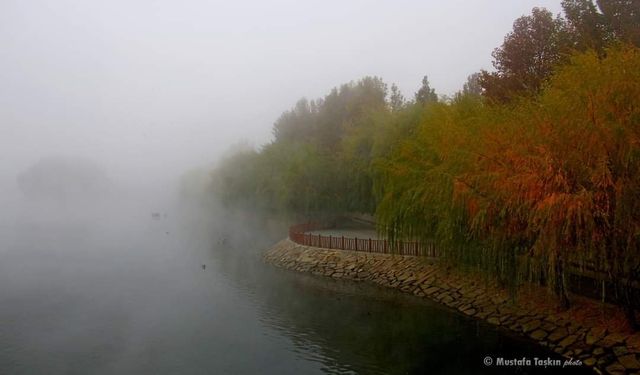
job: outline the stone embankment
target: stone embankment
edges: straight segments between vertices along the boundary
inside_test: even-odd
[[[438,264],[437,260],[421,257],[401,256],[316,248],[299,245],[287,239],[278,243],[265,254],[265,260],[279,267],[328,277],[372,282],[436,301],[469,316],[484,320],[491,324],[525,335],[567,358],[579,360],[599,373],[618,374],[640,374],[640,333],[631,333],[625,327],[623,313],[613,306],[577,296],[572,298],[573,308],[562,310],[558,308],[553,297],[543,288],[532,286],[523,289],[517,293],[517,301],[510,297],[509,292],[478,275],[457,272]]]

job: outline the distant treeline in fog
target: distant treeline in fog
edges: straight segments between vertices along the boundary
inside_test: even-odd
[[[338,214],[348,212],[375,213],[380,229],[389,237],[435,240],[447,260],[456,265],[475,268],[513,287],[523,281],[542,281],[555,291],[562,302],[567,305],[567,264],[589,264],[607,275],[632,324],[639,301],[630,293],[629,283],[640,278],[640,48],[640,2],[615,0],[564,0],[564,15],[555,16],[545,9],[534,8],[531,14],[517,19],[501,46],[493,51],[494,72],[481,71],[469,77],[462,90],[452,97],[437,96],[425,76],[419,91],[410,100],[375,76],[338,86],[320,100],[301,99],[292,109],[283,113],[273,126],[273,141],[259,149],[246,148],[226,158],[213,173],[213,191],[225,204],[275,214]]]
[[[91,160],[77,157],[59,156],[49,156],[41,159],[17,176],[17,183],[19,188],[24,195],[30,198],[50,200],[60,200],[95,199],[108,193],[112,187],[104,167]]]

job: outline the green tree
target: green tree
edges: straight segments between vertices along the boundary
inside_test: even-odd
[[[301,98],[296,104],[293,109],[284,112],[274,124],[272,131],[276,141],[292,141],[296,140],[301,141],[312,139],[318,109],[314,101],[309,102],[306,98]]]
[[[480,96],[482,93],[481,77],[481,73],[473,73],[467,77],[467,81],[464,83],[462,93],[465,95],[469,95]]]
[[[396,112],[401,110],[406,104],[406,101],[403,95],[400,91],[395,82],[391,87],[391,91],[389,99],[389,105],[392,112]]]
[[[425,75],[422,80],[422,84],[418,91],[415,94],[415,102],[422,105],[429,103],[434,103],[438,101],[438,97],[435,91],[435,89],[431,88],[428,78],[429,77]]]

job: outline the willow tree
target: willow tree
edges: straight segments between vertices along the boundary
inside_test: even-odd
[[[601,60],[594,51],[577,55],[552,78],[549,85],[538,100],[527,100],[514,107],[504,119],[485,126],[478,143],[468,147],[477,151],[477,165],[460,176],[466,184],[455,192],[466,202],[470,219],[479,234],[495,238],[502,236],[518,239],[519,244],[534,261],[528,264],[538,265],[546,281],[555,288],[564,303],[568,303],[566,271],[568,266],[590,265],[603,272],[616,287],[618,301],[624,305],[631,324],[636,327],[633,309],[638,307],[629,284],[640,276],[640,105],[640,51],[633,47],[617,47],[607,51],[607,57]]]
[[[629,288],[631,281],[640,279],[640,99],[640,53],[635,47],[616,47],[607,51],[605,59],[595,52],[576,55],[568,65],[559,68],[539,97],[522,99],[508,106],[487,106],[470,96],[459,96],[450,104],[429,105],[416,130],[398,145],[387,159],[378,162],[382,195],[377,215],[381,225],[391,239],[408,238],[437,241],[446,258],[460,264],[472,264],[514,287],[519,280],[541,281],[556,291],[563,305],[569,305],[567,269],[590,267],[615,286],[616,299],[625,306],[630,322],[634,325],[634,311],[638,302]]]
[[[409,128],[402,138],[395,143],[387,157],[379,159],[375,162],[376,182],[380,202],[376,212],[380,230],[391,240],[410,239],[425,241],[435,241],[447,259],[457,259],[473,246],[468,240],[463,211],[453,203],[453,188],[456,177],[470,159],[460,150],[461,139],[470,136],[475,119],[482,109],[481,100],[476,96],[462,96],[455,98],[453,104],[439,103],[432,103],[423,108],[418,117],[414,115],[403,119],[417,122],[416,126]]]

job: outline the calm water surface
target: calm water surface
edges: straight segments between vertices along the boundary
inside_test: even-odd
[[[261,262],[259,254],[281,234],[252,238],[256,230],[246,217],[236,221],[229,217],[213,223],[173,204],[159,220],[151,218],[148,204],[121,205],[107,204],[100,208],[86,209],[28,205],[0,221],[0,374],[427,374],[486,373],[496,369],[482,365],[484,356],[545,357],[553,355],[527,342],[506,335],[435,304],[368,285],[320,278],[277,270]],[[498,371],[532,373],[533,369]]]

